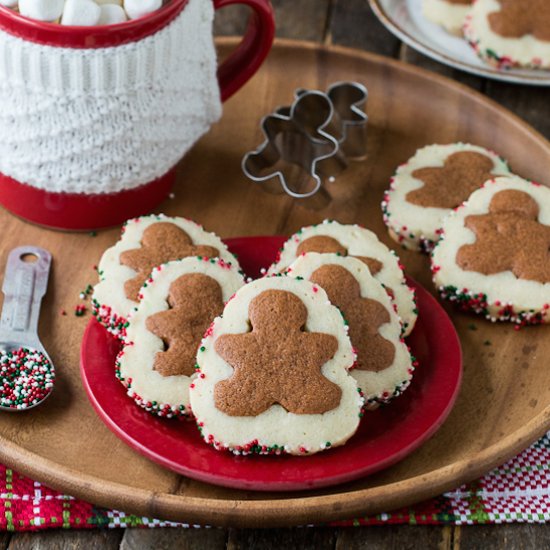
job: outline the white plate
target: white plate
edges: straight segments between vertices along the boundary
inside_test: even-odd
[[[542,86],[550,86],[550,70],[532,70],[512,69],[500,70],[483,63],[464,39],[453,36],[437,25],[424,18],[421,7],[422,0],[368,0],[374,12],[380,20],[388,29],[405,43],[420,52],[438,61],[458,69],[488,78],[510,82]]]

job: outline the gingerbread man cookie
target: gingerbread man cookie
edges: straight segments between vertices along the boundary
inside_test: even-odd
[[[249,315],[252,331],[244,334],[223,334],[215,342],[214,349],[234,370],[233,376],[218,383],[214,389],[215,407],[230,416],[256,416],[266,411],[273,405],[278,404],[292,414],[322,414],[335,408],[340,404],[342,392],[338,385],[326,378],[321,371],[324,364],[333,358],[338,348],[338,339],[330,334],[302,331],[308,316],[308,310],[299,297],[289,291],[271,289],[263,292],[252,300],[249,306]],[[281,317],[273,313],[280,312]]]
[[[139,301],[139,295],[141,288],[148,278],[152,268],[166,262],[193,256],[217,257],[219,253],[215,247],[193,244],[188,234],[181,228],[171,222],[159,222],[148,227],[144,230],[139,247],[123,251],[120,255],[120,263],[136,271],[136,276],[126,281],[124,287],[127,298],[134,301]]]
[[[189,386],[196,370],[196,355],[203,336],[213,321],[223,310],[225,302],[244,284],[243,275],[234,267],[220,259],[211,259],[203,257],[189,257],[182,260],[172,261],[153,269],[147,287],[142,289],[142,298],[137,308],[129,317],[125,344],[117,359],[116,375],[128,389],[128,393],[141,407],[160,416],[181,416],[189,413]]]
[[[225,262],[234,264],[238,269],[238,262],[218,236],[206,231],[193,221],[177,217],[169,217],[161,214],[140,217],[130,220],[124,225],[121,239],[104,253],[98,267],[100,281],[94,288],[93,302],[94,316],[114,335],[123,337],[129,314],[138,304],[142,286],[146,285],[149,275],[154,267],[167,262],[192,256],[219,257]]]
[[[153,368],[163,376],[193,375],[196,362],[195,358],[199,343],[212,320],[223,311],[224,303],[221,288],[217,280],[207,275],[199,273],[190,273],[179,277],[170,286],[167,302],[170,309],[166,311],[162,311],[150,316],[146,320],[146,328],[162,340],[167,348],[164,352],[158,352],[155,358]]]
[[[348,372],[355,359],[342,316],[329,302],[326,293],[318,286],[306,281],[282,276],[261,278],[242,287],[224,309],[222,317],[217,318],[201,345],[197,360],[200,370],[190,392],[191,406],[203,438],[217,450],[230,450],[238,454],[311,454],[345,443],[358,427],[363,400],[354,379]]]
[[[457,303],[461,308],[485,315],[490,320],[510,321],[520,325],[550,322],[550,188],[529,182],[517,177],[503,177],[488,182],[480,189],[473,193],[468,201],[444,221],[442,238],[432,253],[432,270],[434,274],[434,281],[443,297]]]
[[[441,26],[451,33],[457,35],[461,35],[465,19],[471,8],[473,0],[422,0],[422,10],[425,17],[431,21]]]
[[[397,256],[370,231],[357,225],[344,225],[334,221],[326,220],[320,224],[302,228],[285,242],[278,259],[268,270],[268,274],[273,274],[285,271],[296,258],[303,254],[311,252],[326,253],[336,253],[342,256],[351,256],[359,258],[370,269],[372,274],[384,287],[395,303],[403,325],[403,331],[406,336],[411,333],[415,323],[417,314],[413,290],[407,285]]]
[[[493,152],[478,146],[460,143],[444,145],[430,145],[418,150],[412,158],[398,168],[396,173],[390,182],[390,189],[386,192],[382,206],[384,221],[388,228],[390,236],[406,248],[429,252],[438,239],[442,221],[452,210],[467,200],[471,193],[488,180],[498,176],[510,174],[506,162]]]
[[[550,3],[546,0],[477,0],[474,4],[470,13],[467,17],[464,29],[465,36],[481,58],[491,64],[500,68],[507,68],[516,66],[531,68],[550,68]]]
[[[386,403],[403,392],[409,386],[414,369],[410,354],[401,337],[401,324],[390,299],[380,282],[375,279],[363,263],[352,257],[344,257],[334,254],[309,253],[298,258],[291,264],[289,273],[295,277],[302,277],[322,287],[326,292],[332,304],[339,308],[349,327],[349,335],[357,357],[355,365],[351,372],[365,396],[367,408],[374,409],[381,403]]]

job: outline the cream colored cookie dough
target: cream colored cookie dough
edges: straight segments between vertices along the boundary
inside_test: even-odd
[[[403,272],[396,254],[380,241],[374,233],[357,225],[344,225],[335,221],[325,220],[321,224],[305,227],[289,238],[285,243],[278,259],[268,270],[268,274],[273,274],[285,271],[298,256],[298,249],[301,243],[312,237],[325,236],[335,239],[346,249],[349,256],[365,256],[381,262],[383,268],[373,276],[383,284],[393,298],[399,316],[403,325],[404,335],[408,335],[413,330],[417,315],[414,290],[407,285]]]
[[[457,255],[462,246],[477,243],[476,234],[465,225],[467,216],[478,216],[487,214],[493,197],[501,191],[514,190],[526,193],[538,204],[538,222],[545,227],[542,231],[550,233],[550,189],[544,186],[531,183],[518,177],[501,177],[487,183],[480,189],[473,193],[467,202],[456,211],[450,214],[443,222],[443,234],[432,254],[432,269],[434,282],[442,297],[455,303],[463,309],[483,315],[491,321],[509,321],[520,325],[546,323],[550,322],[550,283],[542,283],[535,280],[519,278],[509,269],[493,274],[486,274],[473,270],[464,270],[458,265]],[[515,233],[516,229],[500,227],[500,231],[505,241]],[[525,238],[525,247],[530,245]]]
[[[430,251],[439,237],[438,232],[441,227],[442,220],[451,212],[452,208],[430,207],[420,206],[409,201],[407,196],[410,192],[424,187],[425,183],[412,175],[417,170],[430,167],[443,167],[448,158],[455,153],[464,152],[475,152],[488,157],[493,162],[492,175],[497,176],[510,174],[507,164],[497,154],[482,147],[463,143],[435,144],[426,146],[418,150],[413,157],[399,167],[390,182],[390,188],[386,193],[382,203],[383,217],[391,237],[407,249],[415,250]],[[454,208],[467,199],[470,193],[465,191]]]
[[[94,288],[93,301],[94,314],[99,322],[105,326],[114,336],[123,337],[129,314],[139,303],[128,298],[125,291],[125,283],[137,275],[135,270],[121,263],[120,258],[121,254],[126,251],[140,248],[144,231],[151,226],[158,223],[168,223],[173,224],[182,229],[190,238],[193,245],[204,245],[216,248],[219,252],[218,257],[226,262],[234,265],[238,268],[238,262],[218,236],[213,233],[206,231],[198,224],[190,220],[179,217],[170,217],[162,214],[158,214],[131,219],[124,224],[120,240],[112,247],[105,251],[98,265],[98,270],[100,281]]]
[[[490,14],[502,12],[503,7],[499,0],[477,0],[472,7],[471,11],[467,16],[464,28],[464,35],[480,57],[488,63],[499,68],[520,67],[550,69],[550,40],[543,40],[539,39],[529,32],[519,37],[502,36],[493,30],[489,20]],[[549,18],[550,3],[545,1],[537,3],[536,7],[545,10],[545,18]],[[525,0],[519,0],[519,10],[525,10],[532,9]],[[538,17],[542,21],[541,14],[533,14],[534,18]]]
[[[151,281],[143,291],[143,297],[136,309],[129,315],[126,342],[117,359],[116,374],[136,403],[147,410],[163,417],[181,416],[188,414],[189,402],[189,385],[193,377],[185,374],[165,376],[153,368],[158,353],[165,351],[163,340],[148,329],[147,321],[151,316],[170,309],[168,301],[171,285],[182,276],[192,274],[202,274],[211,278],[219,284],[224,304],[244,283],[243,275],[236,268],[218,259],[207,260],[192,257],[167,263],[153,271]],[[192,353],[197,354],[198,344]]]
[[[466,3],[458,2],[453,2],[445,0],[422,0],[422,10],[425,17],[431,21],[441,26],[451,33],[457,35],[462,35],[462,29],[466,16],[471,8],[471,0]]]
[[[333,254],[308,253],[295,260],[291,266],[290,272],[292,276],[310,280],[321,266],[340,266],[350,273],[357,282],[360,288],[360,298],[366,298],[376,301],[386,310],[389,321],[381,325],[378,330],[378,334],[393,345],[395,349],[393,360],[387,367],[381,370],[366,370],[358,362],[350,372],[356,380],[364,395],[367,408],[374,409],[381,403],[386,403],[404,392],[410,384],[414,369],[409,351],[401,336],[401,323],[393,307],[391,300],[380,283],[372,276],[364,263],[352,257],[344,257]],[[352,337],[352,346],[357,349],[357,344]],[[346,318],[351,330],[352,319]],[[377,356],[377,350],[372,350],[372,355]],[[346,317],[346,313],[342,310],[342,314]]]
[[[299,455],[308,455],[345,443],[355,432],[359,424],[361,410],[364,402],[359,393],[356,381],[348,372],[354,362],[352,347],[341,315],[337,309],[329,303],[326,293],[320,288],[306,281],[283,276],[261,278],[242,287],[226,306],[222,316],[216,319],[211,330],[202,343],[197,359],[200,370],[190,394],[191,407],[204,440],[218,450],[230,450],[237,454],[276,454],[287,453]],[[216,350],[216,344],[223,335],[249,335],[252,329],[248,308],[254,300],[273,290],[287,292],[300,299],[307,310],[307,320],[301,332],[331,335],[337,340],[337,348],[333,356],[320,367],[322,376],[340,388],[341,396],[337,406],[320,414],[300,414],[288,411],[279,404],[274,404],[255,416],[232,416],[217,407],[215,396],[217,384],[232,379],[236,371]],[[308,384],[297,386],[298,391],[307,392]],[[284,349],[287,344],[282,340],[275,343]],[[283,311],[278,313],[283,320],[285,315]],[[238,403],[246,407],[248,401]]]

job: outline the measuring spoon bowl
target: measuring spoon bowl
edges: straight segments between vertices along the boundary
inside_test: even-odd
[[[42,403],[52,392],[55,379],[55,368],[37,333],[40,308],[43,297],[46,293],[51,263],[51,254],[42,248],[31,246],[22,246],[11,251],[8,258],[4,280],[2,287],[4,298],[0,320],[0,411],[18,412],[31,409]],[[12,405],[6,405],[5,400],[16,399]],[[30,400],[26,403],[25,396]]]

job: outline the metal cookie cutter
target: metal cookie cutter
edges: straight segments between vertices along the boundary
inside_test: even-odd
[[[311,207],[323,207],[331,198],[322,185],[324,179],[332,179],[348,166],[348,159],[364,158],[366,151],[366,126],[368,118],[362,109],[367,100],[367,90],[362,84],[351,82],[337,82],[331,86],[326,93],[314,90],[298,89],[295,93],[295,102],[290,106],[278,108],[274,113],[263,118],[261,124],[266,140],[256,151],[250,152],[243,158],[242,167],[245,175],[254,181],[261,182],[267,191],[278,193],[285,192],[294,198],[307,199],[317,194],[314,201],[307,201]]]
[[[333,117],[325,130],[338,140],[339,148],[339,154],[345,159],[359,160],[365,157],[366,153],[368,116],[364,111],[368,97],[368,91],[365,86],[357,82],[336,82],[328,88],[326,95],[333,105]],[[298,89],[295,93],[296,99],[308,90]]]
[[[332,104],[326,95],[317,91],[303,91],[291,107],[279,109],[274,113],[263,118],[261,124],[266,140],[256,151],[247,153],[243,159],[242,166],[244,172],[251,179],[258,182],[266,182],[265,189],[271,192],[285,192],[294,198],[304,198],[311,197],[320,189],[323,177],[329,176],[323,171],[321,162],[334,156],[339,149],[338,140],[324,130],[330,122],[334,112]],[[294,172],[294,185],[289,185],[287,178],[292,170],[288,165],[294,165],[301,168],[301,174]]]

